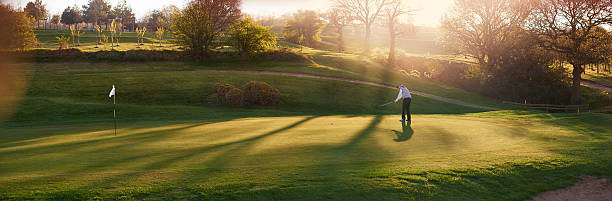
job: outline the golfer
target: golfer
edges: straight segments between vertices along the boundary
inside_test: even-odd
[[[397,87],[399,91],[399,93],[395,101],[393,102],[397,103],[400,99],[403,99],[402,116],[401,122],[410,121],[411,123],[411,118],[410,109],[411,97],[412,99],[410,92],[406,87],[402,85],[398,85]],[[408,118],[406,119],[406,114]]]

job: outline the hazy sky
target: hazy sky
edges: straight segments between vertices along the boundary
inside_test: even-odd
[[[317,10],[324,10],[332,4],[332,0],[243,0],[242,10],[247,13],[255,15],[281,15],[285,13],[290,13],[300,9]],[[427,25],[434,26],[438,25],[441,16],[452,4],[452,0],[409,0],[409,5],[414,9],[419,9],[413,17],[416,25]],[[182,9],[188,0],[126,0],[130,4],[137,18],[141,17],[149,11],[161,8],[167,5],[175,5]],[[86,4],[89,0],[42,0],[52,14],[61,13],[66,6],[77,5],[81,5]],[[29,0],[4,0],[10,2],[13,6],[20,7],[17,5],[25,6]],[[111,4],[115,5],[119,0],[108,0]]]

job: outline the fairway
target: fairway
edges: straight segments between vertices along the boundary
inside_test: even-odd
[[[402,127],[397,116],[300,116],[290,117],[246,118],[223,121],[168,121],[137,122],[121,125],[117,136],[113,135],[112,124],[104,123],[26,128],[4,128],[0,130],[4,134],[0,147],[0,199],[76,199],[97,197],[107,199],[229,199],[252,200],[276,198],[317,200],[350,196],[352,200],[389,199],[446,199],[448,185],[474,199],[485,199],[489,196],[504,199],[526,199],[533,194],[575,180],[580,174],[593,171],[610,175],[610,150],[602,148],[610,145],[610,132],[595,130],[610,122],[610,117],[597,115],[553,118],[540,115],[530,116],[517,115],[520,119],[509,118],[512,114],[504,112],[478,115],[415,115],[413,126]],[[591,126],[592,132],[580,131],[563,123],[568,119],[583,119]],[[550,184],[536,180],[547,174],[553,174],[566,179]],[[515,187],[511,190],[497,190],[490,192],[492,187],[507,182]],[[575,157],[590,149],[601,156]],[[493,171],[497,175],[495,180],[487,181]],[[601,126],[589,124],[596,121],[603,121]],[[601,164],[592,167],[594,161]],[[495,117],[499,114],[509,116]],[[534,168],[539,172],[530,172]]]

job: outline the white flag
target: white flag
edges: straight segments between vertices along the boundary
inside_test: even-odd
[[[109,98],[110,98],[115,95],[115,86],[113,85],[112,89],[109,94]]]

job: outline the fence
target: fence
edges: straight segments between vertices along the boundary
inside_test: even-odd
[[[512,105],[524,108],[524,109],[535,110],[542,110],[548,112],[571,112],[575,111],[576,113],[585,112],[590,112],[590,107],[588,104],[578,105],[562,105],[540,104],[527,104],[504,101],[503,102],[503,103]]]

